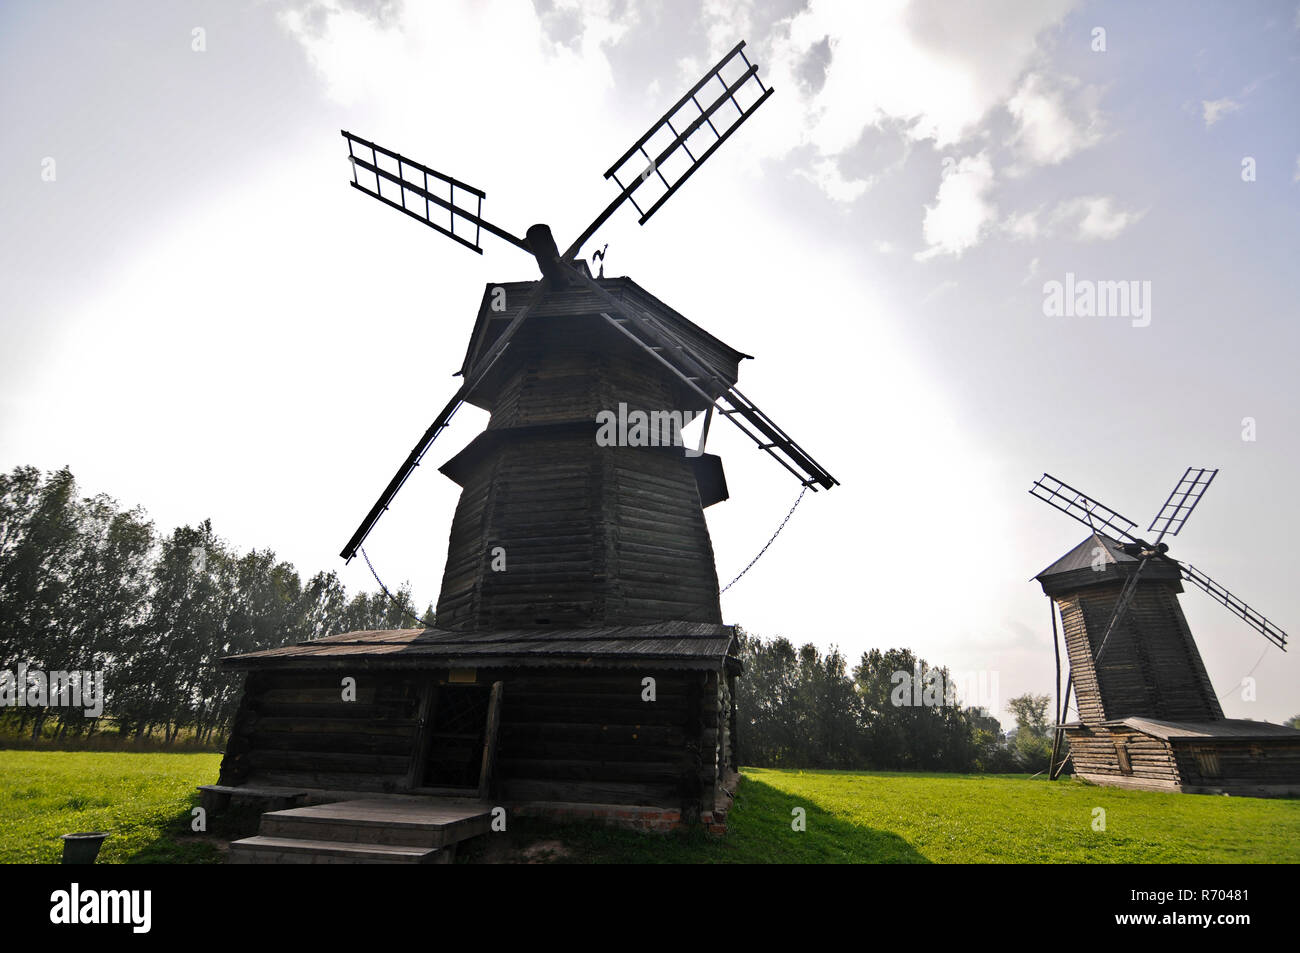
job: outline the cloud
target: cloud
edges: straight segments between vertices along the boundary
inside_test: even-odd
[[[1040,266],[1040,257],[1034,257],[1029,263],[1026,276],[1021,282],[1021,286],[1027,285],[1038,275]]]
[[[1113,196],[1084,196],[1062,202],[1055,208],[1052,218],[1054,223],[1071,229],[1078,240],[1088,241],[1114,239],[1130,225],[1139,220],[1144,213],[1117,209]]]
[[[772,100],[773,118],[763,139],[755,138],[753,147],[781,157],[802,146],[812,146],[813,162],[854,153],[868,130],[884,130],[908,142],[932,141],[939,148],[949,147],[975,135],[988,114],[1016,92],[1018,78],[1040,58],[1039,36],[1060,22],[1073,4],[1070,0],[1000,0],[980,7],[942,4],[935,0],[881,0],[865,4],[810,0],[808,6],[780,24],[768,40],[769,80],[784,93]],[[831,175],[819,178],[826,189],[842,192],[845,184]],[[790,142],[790,128],[800,130],[799,140]],[[869,179],[853,179],[856,187]]]
[[[843,175],[835,159],[821,157],[814,160],[809,170],[799,170],[797,174],[815,183],[827,197],[837,202],[849,203],[857,199],[875,184],[876,177],[860,178],[848,178]]]
[[[927,206],[923,222],[923,234],[928,247],[914,257],[920,262],[943,254],[958,257],[978,243],[988,225],[996,217],[996,208],[986,199],[995,179],[992,166],[985,152],[954,162],[948,161],[933,205]]]
[[[1002,230],[1015,239],[1033,241],[1043,232],[1038,220],[1039,210],[1011,214],[1003,223]]]
[[[1054,83],[1041,73],[1029,73],[1006,105],[1017,123],[1018,129],[1014,142],[1027,159],[1038,165],[1054,165],[1095,144],[1101,138],[1099,112],[1097,105],[1098,92],[1093,86],[1078,90],[1078,81],[1070,78],[1060,78]],[[1076,98],[1075,111],[1083,114],[1082,120],[1071,117],[1071,108],[1067,101],[1069,93]]]
[[[1229,98],[1225,97],[1214,101],[1202,101],[1202,110],[1206,128],[1210,128],[1226,115],[1241,109],[1241,104]]]
[[[1296,161],[1296,169],[1293,175],[1293,182],[1300,182],[1300,155],[1298,155]]]

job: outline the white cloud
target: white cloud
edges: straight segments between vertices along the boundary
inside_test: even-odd
[[[864,179],[854,178],[845,178],[835,159],[822,157],[813,161],[810,169],[797,171],[799,175],[815,183],[827,197],[839,202],[850,203],[866,192],[876,181],[875,176]]]
[[[1235,112],[1241,108],[1239,103],[1227,97],[1212,101],[1202,101],[1203,118],[1208,129],[1229,113]]]
[[[1003,223],[1002,228],[1004,232],[1016,239],[1033,241],[1043,232],[1038,221],[1039,210],[1037,210],[1011,214]]]
[[[923,223],[923,234],[928,247],[914,257],[918,260],[925,260],[941,255],[959,256],[979,242],[987,226],[996,217],[996,209],[986,196],[993,186],[994,173],[987,154],[981,153],[953,163],[945,163],[946,168],[933,205],[927,206]]]
[[[1053,221],[1074,231],[1074,237],[1082,241],[1113,240],[1129,226],[1141,218],[1144,213],[1117,209],[1113,196],[1085,196],[1061,202],[1053,212]]]
[[[1300,155],[1298,155],[1296,161],[1296,169],[1293,175],[1293,182],[1300,182]]]
[[[1029,263],[1026,276],[1021,283],[1022,286],[1026,285],[1038,275],[1040,266],[1040,257],[1034,257]]]
[[[811,145],[822,160],[850,152],[869,128],[885,129],[910,141],[932,140],[941,149],[974,135],[989,112],[1012,96],[1018,79],[1040,54],[1038,39],[1042,31],[1061,22],[1073,0],[999,0],[990,6],[943,5],[934,0],[876,0],[870,3],[813,1],[773,33],[765,72],[784,95],[771,100],[775,116],[753,146],[772,156],[786,155],[798,145]],[[801,78],[806,59],[829,38],[830,57],[823,84],[812,90]],[[801,141],[791,143],[789,129],[801,129]],[[841,188],[843,180],[823,179],[828,188]]]
[[[1026,158],[1038,165],[1053,165],[1096,143],[1100,138],[1097,89],[1090,87],[1076,92],[1077,80],[1065,78],[1054,83],[1041,73],[1029,73],[1006,105],[1019,126],[1014,140]],[[1072,118],[1067,93],[1075,93],[1074,111],[1083,113],[1082,119]]]

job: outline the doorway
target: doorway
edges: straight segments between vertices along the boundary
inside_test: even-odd
[[[472,794],[486,797],[495,758],[496,740],[502,686],[499,681],[491,685],[446,683],[428,685],[422,709],[417,759],[411,773],[411,788],[428,793]]]

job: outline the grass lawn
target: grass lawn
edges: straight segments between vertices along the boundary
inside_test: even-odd
[[[1021,777],[863,772],[808,772],[747,769],[725,838],[713,837],[698,831],[666,836],[612,830],[589,825],[553,825],[516,818],[505,835],[491,835],[460,852],[466,861],[522,860],[574,862],[791,863],[857,862],[1200,863],[1300,862],[1300,800],[1271,800],[1136,792]],[[99,859],[103,862],[219,862],[218,836],[197,837],[189,832],[189,811],[197,802],[195,786],[215,779],[219,754],[15,751],[0,752],[0,862],[57,862],[62,847],[57,834],[90,829],[111,832]],[[792,808],[806,811],[806,831],[792,831]],[[1094,809],[1105,810],[1105,831],[1094,830]]]
[[[58,863],[63,849],[59,834],[86,831],[108,831],[97,863],[211,863],[221,858],[215,840],[189,834],[189,810],[198,803],[196,785],[215,781],[221,755],[210,753],[160,753],[0,750],[0,863]]]
[[[725,839],[696,832],[666,837],[572,825],[559,827],[520,821],[514,824],[515,855],[572,862],[847,863],[1300,863],[1300,799],[1272,800],[1124,791],[1067,780],[1055,782],[1010,776],[746,769]],[[791,828],[794,807],[806,809],[806,830],[798,833]],[[1093,830],[1094,808],[1105,810],[1105,831]]]

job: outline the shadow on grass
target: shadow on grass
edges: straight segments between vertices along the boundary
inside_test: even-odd
[[[855,824],[831,813],[816,804],[748,776],[742,782],[728,820],[727,835],[711,835],[699,827],[667,834],[619,830],[594,823],[551,823],[533,819],[512,819],[507,832],[487,834],[461,847],[459,862],[473,863],[930,863],[898,834]],[[804,830],[794,830],[795,808],[804,809]]]
[[[229,842],[256,833],[262,811],[255,806],[235,806],[216,815],[206,817],[206,831],[193,831],[194,816],[192,812],[199,804],[200,797],[197,793],[191,796],[185,810],[170,821],[155,839],[128,857],[126,862],[132,864],[205,864],[224,863]]]

